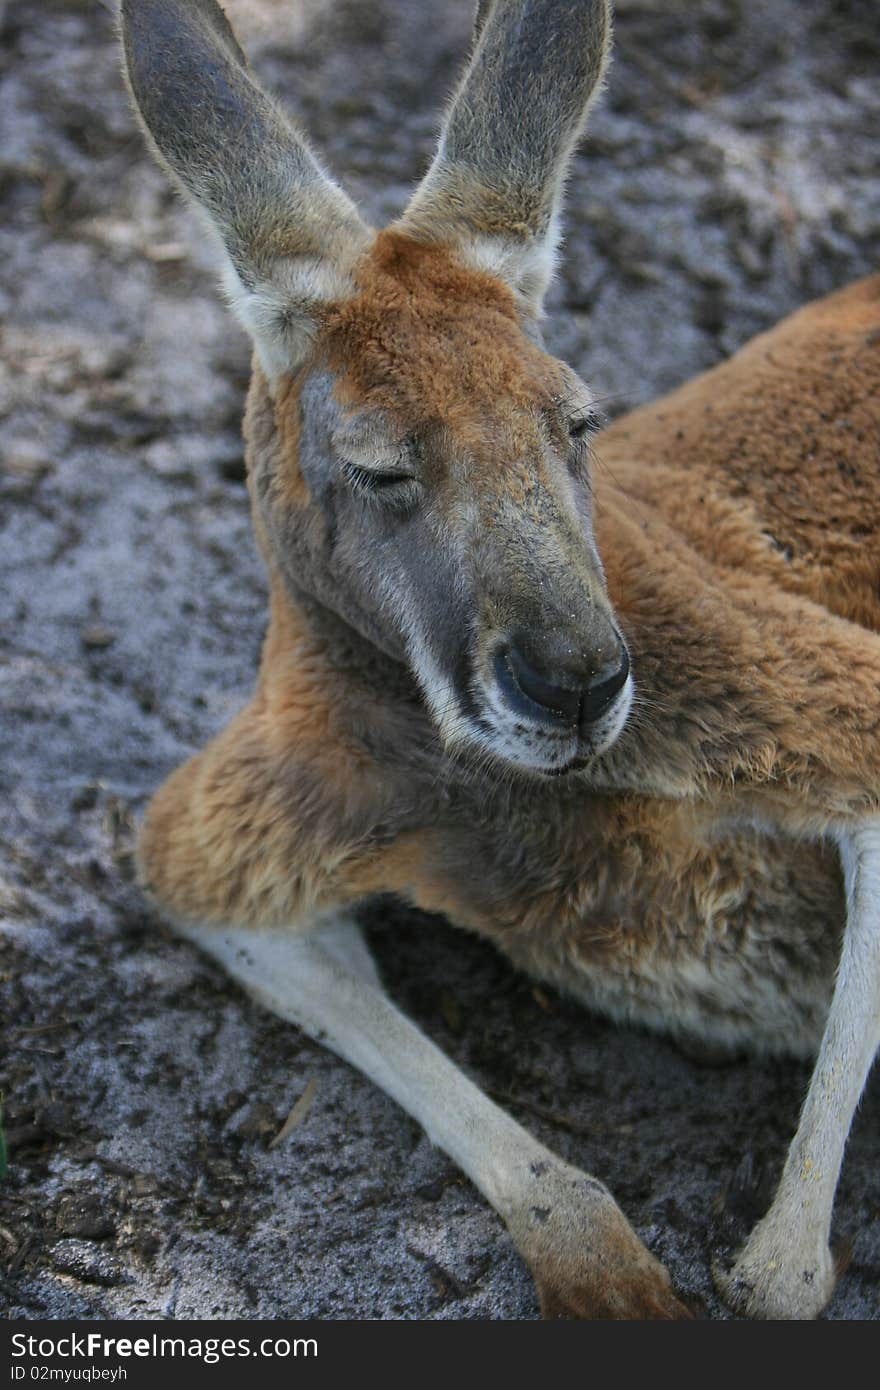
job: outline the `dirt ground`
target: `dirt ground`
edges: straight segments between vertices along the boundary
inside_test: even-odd
[[[148,160],[122,90],[111,0],[0,0],[0,453],[0,1038],[10,1171],[0,1186],[0,1303],[11,1317],[534,1318],[533,1287],[498,1220],[411,1120],[352,1070],[254,1005],[150,915],[131,881],[131,830],[152,788],[240,707],[252,680],[264,625],[265,583],[249,529],[239,428],[249,348],[216,297],[212,259],[198,226]],[[552,297],[549,342],[587,377],[612,416],[712,364],[797,305],[875,268],[880,248],[878,28],[875,0],[619,0],[615,68],[571,180],[565,265]],[[709,1268],[765,1201],[795,1124],[807,1066],[743,1059],[714,1069],[687,1058],[664,1040],[612,1027],[517,976],[488,948],[445,925],[380,904],[369,911],[373,944],[393,994],[444,1048],[562,1155],[602,1176],[698,1310],[724,1318]],[[374,219],[397,211],[431,151],[437,116],[467,46],[471,0],[228,0],[228,9],[261,74],[296,110],[331,165]],[[876,1319],[880,1286],[880,1074],[875,1074],[852,1132],[834,1230],[853,1256],[827,1316]],[[277,1148],[268,1144],[310,1081],[315,1095],[308,1118]]]

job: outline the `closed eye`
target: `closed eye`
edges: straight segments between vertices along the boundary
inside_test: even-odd
[[[354,491],[362,495],[391,503],[397,506],[407,506],[414,500],[418,484],[414,475],[398,470],[383,470],[363,467],[347,459],[342,459],[343,474]]]
[[[413,480],[411,475],[396,471],[383,471],[361,467],[347,460],[342,463],[346,475],[353,484],[360,487],[379,488],[397,485],[399,483]]]
[[[583,441],[598,430],[601,422],[598,412],[590,410],[572,419],[569,423],[569,436],[575,442]]]

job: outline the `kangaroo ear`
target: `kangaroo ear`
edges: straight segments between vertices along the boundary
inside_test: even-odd
[[[157,157],[207,217],[226,249],[224,283],[235,312],[252,336],[270,380],[294,368],[305,353],[319,305],[351,293],[348,271],[372,235],[346,194],[324,173],[302,136],[254,80],[227,19],[215,0],[122,0],[121,22],[127,74],[135,106]]]
[[[495,273],[513,288],[527,312],[538,314],[552,272],[559,238],[559,210],[570,157],[583,129],[588,111],[601,88],[609,53],[611,23],[609,0],[478,0],[474,51],[444,123],[435,159],[398,225],[419,240],[452,246],[468,262]]]

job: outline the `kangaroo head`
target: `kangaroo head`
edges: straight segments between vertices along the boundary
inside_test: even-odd
[[[608,57],[609,14],[605,0],[482,0],[472,58],[444,123],[436,158],[400,220],[379,234],[365,225],[345,193],[323,172],[300,134],[257,85],[216,0],[124,0],[122,27],[134,100],[160,158],[205,214],[224,245],[226,292],[256,345],[256,388],[270,400],[271,426],[250,441],[251,480],[258,524],[271,563],[293,596],[323,605],[412,670],[444,742],[539,774],[568,771],[610,746],[623,728],[633,695],[628,656],[606,592],[591,519],[589,438],[594,419],[589,392],[572,370],[543,351],[537,322],[555,254],[562,181]]]

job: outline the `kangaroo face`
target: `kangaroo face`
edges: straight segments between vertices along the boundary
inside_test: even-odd
[[[283,450],[257,471],[255,490],[277,561],[294,592],[307,592],[412,668],[443,741],[452,749],[496,757],[533,772],[562,773],[605,749],[621,731],[632,699],[628,657],[608,599],[592,530],[588,439],[595,419],[588,390],[570,369],[540,350],[508,287],[489,274],[465,268],[448,252],[392,231],[381,234],[355,271],[357,292],[323,314],[309,365],[293,389],[277,393]]]

